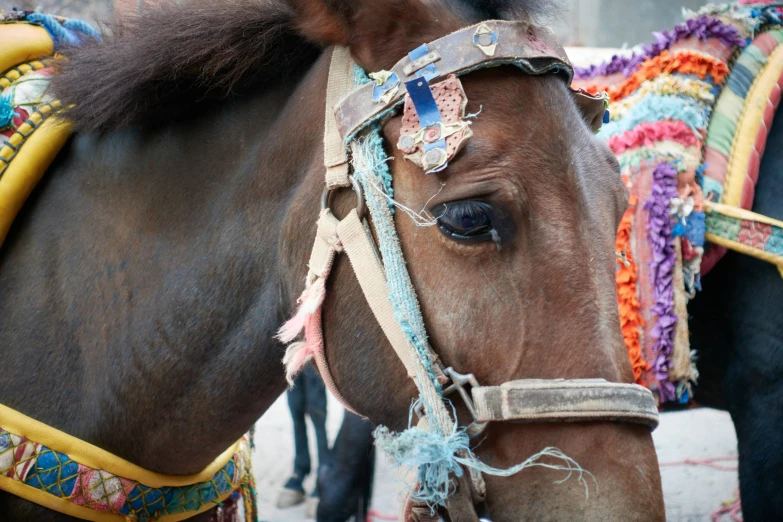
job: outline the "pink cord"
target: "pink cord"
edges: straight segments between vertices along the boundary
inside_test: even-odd
[[[716,463],[721,462],[738,460],[736,456],[722,456],[720,457],[716,457],[701,459],[695,459],[687,458],[681,461],[663,463],[659,463],[660,467],[670,467],[690,465],[691,466],[704,466],[723,471],[737,471],[737,466],[727,466]]]
[[[376,519],[387,521],[396,521],[398,520],[397,516],[383,514],[376,510],[373,509],[368,512],[367,518],[367,522],[372,522]]]
[[[741,511],[741,504],[739,490],[738,487],[735,491],[736,500],[726,504],[711,514],[711,520],[714,522],[721,522],[722,516],[728,514],[733,522],[743,522]]]

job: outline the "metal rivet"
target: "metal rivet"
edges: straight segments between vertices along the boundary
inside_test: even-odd
[[[433,126],[426,128],[424,132],[424,140],[429,143],[433,143],[439,140],[441,136],[441,131],[439,125],[433,125]]]
[[[478,44],[484,46],[488,46],[492,44],[492,35],[490,34],[480,34],[478,40]]]

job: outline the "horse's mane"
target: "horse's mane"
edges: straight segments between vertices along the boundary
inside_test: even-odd
[[[193,104],[244,92],[260,85],[268,85],[299,73],[317,58],[321,48],[301,35],[301,26],[292,5],[305,5],[309,0],[191,0],[185,3],[167,1],[113,24],[102,42],[62,50],[65,59],[58,62],[58,73],[52,79],[54,92],[68,109],[68,117],[79,131],[107,131],[132,123],[157,123],[174,119],[193,112]],[[516,18],[520,16],[551,16],[560,2],[551,0],[438,0],[444,9],[468,13],[468,18]],[[403,0],[391,0],[375,4],[378,23],[384,23],[384,7],[401,7]],[[339,10],[342,0],[314,0],[311,4],[323,3]]]
[[[265,81],[279,80],[300,70],[318,56],[319,48],[295,33],[293,11],[284,0],[193,0],[183,6],[173,2],[164,2],[140,15],[118,21],[101,44],[90,44],[64,50],[65,58],[57,66],[58,74],[53,77],[53,90],[68,108],[68,116],[77,129],[105,131],[152,118],[156,120],[175,118],[194,103],[244,91]]]

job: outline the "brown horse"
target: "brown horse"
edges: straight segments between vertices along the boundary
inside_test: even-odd
[[[357,63],[370,72],[387,68],[416,46],[482,20],[531,18],[545,12],[540,1],[384,0],[319,1],[235,0],[155,8],[119,30],[102,45],[71,50],[54,86],[78,129],[21,213],[0,254],[1,403],[154,471],[172,474],[195,474],[248,430],[285,388],[282,347],[272,336],[292,311],[304,279],[323,183],[323,113],[330,54],[321,45],[348,44]],[[621,334],[615,296],[615,232],[627,202],[614,157],[593,135],[563,82],[553,76],[528,76],[513,67],[499,67],[464,76],[470,112],[481,112],[473,125],[474,137],[444,173],[426,176],[391,147],[395,198],[410,208],[481,208],[505,230],[501,249],[492,241],[459,244],[440,227],[420,228],[399,211],[395,222],[433,346],[446,365],[474,373],[482,385],[522,378],[603,378],[615,382],[633,382]],[[556,446],[596,477],[588,496],[576,479],[555,485],[563,473],[535,467],[508,478],[487,477],[487,501],[492,520],[663,520],[664,512],[658,466],[649,430],[639,425],[598,422],[573,424],[492,424],[475,453],[496,468],[514,465],[547,446]],[[373,317],[346,260],[340,259],[333,272],[324,313],[327,358],[338,388],[356,410],[393,430],[404,429],[416,390]],[[0,509],[4,521],[60,521],[68,518],[2,493]],[[382,129],[389,145],[398,142],[400,116]],[[351,195],[340,196],[336,207],[351,208]]]

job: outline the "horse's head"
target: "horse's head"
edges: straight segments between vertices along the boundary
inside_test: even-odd
[[[427,174],[396,147],[405,124],[401,110],[383,125],[385,150],[390,156],[395,201],[409,210],[397,209],[394,221],[432,346],[445,367],[472,374],[483,387],[519,379],[602,378],[614,383],[634,381],[621,334],[615,292],[615,232],[627,203],[618,164],[608,149],[595,138],[589,123],[595,115],[582,112],[566,82],[552,74],[529,75],[512,65],[479,70],[460,77],[468,100],[467,112],[479,114],[471,122],[472,137],[441,172]],[[555,485],[564,473],[544,468],[528,469],[509,478],[487,476],[487,503],[493,520],[546,519],[621,519],[638,516],[663,519],[660,479],[651,437],[647,427],[605,420],[579,423],[492,423],[475,443],[474,451],[485,463],[500,468],[511,467],[548,446],[556,446],[595,476],[586,500],[584,487],[574,480]],[[525,8],[538,2],[471,2],[455,0],[325,1],[298,1],[301,30],[315,40],[348,46],[358,64],[368,72],[389,69],[412,49],[481,20],[533,16]],[[323,320],[327,359],[337,387],[356,410],[394,429],[405,429],[416,388],[369,311],[347,262],[340,261],[332,275]],[[462,401],[454,398],[463,425],[470,424]]]

